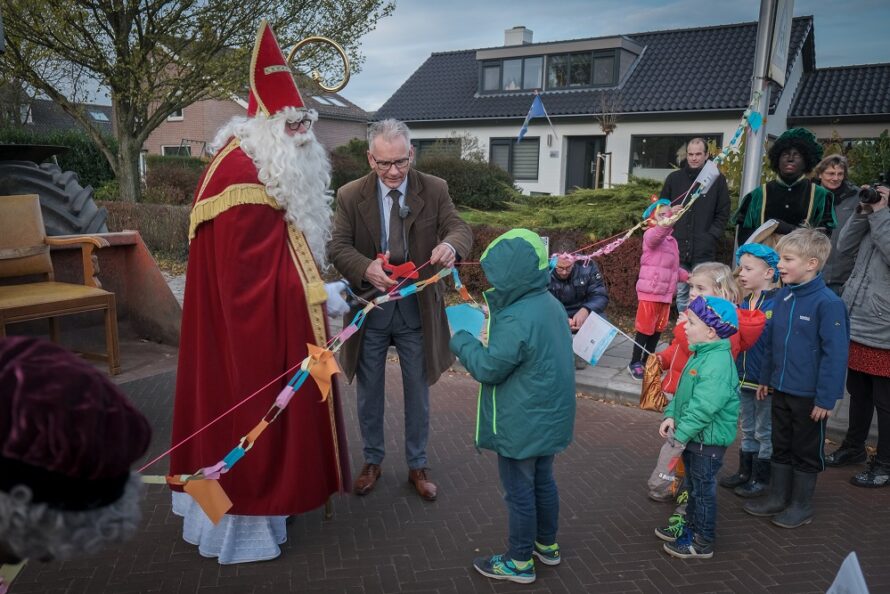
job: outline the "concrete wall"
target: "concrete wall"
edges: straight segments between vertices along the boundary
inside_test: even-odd
[[[882,133],[890,128],[890,119],[882,122],[868,123],[832,124],[811,124],[804,122],[796,124],[810,129],[819,139],[830,139],[836,134],[842,139],[848,140],[855,139],[878,138]]]

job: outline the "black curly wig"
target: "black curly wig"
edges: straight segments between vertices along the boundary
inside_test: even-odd
[[[779,169],[779,159],[782,153],[791,148],[796,148],[804,158],[804,174],[809,172],[822,160],[823,148],[812,132],[805,128],[792,128],[783,133],[775,142],[769,150],[768,157],[772,170],[778,173]]]

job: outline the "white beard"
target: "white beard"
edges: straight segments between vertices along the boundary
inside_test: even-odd
[[[285,211],[285,219],[302,232],[317,263],[323,269],[327,267],[325,247],[331,236],[333,194],[329,189],[331,177],[331,166],[324,148],[316,139],[312,130],[290,136],[285,131],[286,122],[302,120],[306,112],[295,108],[286,108],[270,118],[260,114],[252,118],[237,117],[228,122],[218,133],[211,148],[212,154],[223,148],[232,135],[239,139],[241,148],[253,161],[258,171],[258,179],[264,184],[266,191]],[[317,120],[317,113],[310,109],[309,116]]]

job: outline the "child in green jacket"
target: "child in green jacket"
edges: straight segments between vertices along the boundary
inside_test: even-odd
[[[516,228],[494,240],[482,254],[481,265],[492,287],[484,293],[490,312],[487,347],[466,331],[457,332],[451,339],[450,348],[480,385],[477,409],[476,446],[497,452],[499,472],[509,513],[509,546],[506,554],[476,558],[474,568],[487,577],[521,583],[533,583],[536,577],[533,556],[546,565],[559,565],[561,557],[557,540],[559,497],[553,473],[554,456],[571,443],[575,413],[575,374],[571,335],[563,306],[548,290],[550,276],[548,258],[542,241],[534,232]]]
[[[716,503],[716,475],[721,467],[726,449],[735,438],[739,411],[739,379],[728,338],[739,330],[735,304],[717,297],[698,297],[688,305],[685,330],[692,354],[685,366],[674,397],[665,411],[659,434],[666,438],[672,435],[675,440],[686,445],[682,456],[689,488],[685,520],[673,521],[669,526],[656,529],[655,535],[665,541],[664,550],[670,555],[680,558],[712,558],[717,512]]]

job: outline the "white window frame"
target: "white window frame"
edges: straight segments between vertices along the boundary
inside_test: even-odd
[[[175,111],[166,117],[167,121],[184,121],[184,108]],[[178,115],[174,115],[178,112]]]

